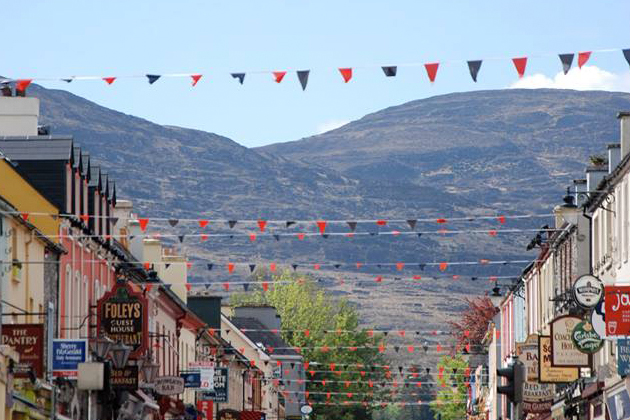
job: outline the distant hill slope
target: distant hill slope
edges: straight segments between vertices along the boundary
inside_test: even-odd
[[[619,141],[618,123],[615,119],[617,111],[630,109],[630,94],[598,91],[544,90],[515,89],[456,93],[419,100],[381,110],[330,132],[296,141],[270,145],[257,149],[295,160],[308,160],[362,181],[401,182],[455,193],[459,196],[478,201],[495,208],[530,210],[548,209],[571,179],[581,177],[589,155],[603,152],[605,144]]]

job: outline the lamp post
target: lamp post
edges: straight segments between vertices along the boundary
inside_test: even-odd
[[[153,361],[152,355],[150,352],[145,355],[146,356],[138,361],[139,366],[144,378],[145,383],[150,384],[154,382],[158,374],[160,364]]]
[[[116,369],[121,369],[125,367],[127,363],[133,347],[125,345],[120,340],[119,342],[109,348],[109,353],[112,360],[113,364]]]

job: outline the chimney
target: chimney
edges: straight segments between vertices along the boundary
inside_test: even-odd
[[[621,146],[619,143],[607,144],[608,154],[608,173],[611,174],[620,162],[621,158]]]
[[[38,135],[39,99],[32,97],[12,97],[0,96],[0,136],[34,136]]]
[[[605,177],[608,172],[608,168],[602,165],[596,166],[592,165],[587,167],[586,172],[586,187],[588,193],[595,191],[601,180]]]
[[[213,328],[219,332],[221,329],[221,297],[217,296],[189,296],[188,299],[187,306],[211,328]]]

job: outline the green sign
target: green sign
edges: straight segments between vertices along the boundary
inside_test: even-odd
[[[577,349],[582,353],[591,354],[595,353],[600,350],[604,342],[597,332],[594,329],[592,324],[587,319],[578,323],[574,328],[571,335],[572,340]]]

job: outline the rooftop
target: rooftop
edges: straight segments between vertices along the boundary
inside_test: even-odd
[[[12,160],[68,160],[73,158],[73,138],[70,136],[23,136],[0,136],[0,149],[5,156]]]
[[[280,335],[267,330],[267,328],[261,322],[254,318],[240,317],[234,317],[229,319],[233,324],[243,332],[253,343],[261,343],[266,348],[271,347],[275,349],[270,355],[284,355],[299,356],[299,353],[292,349],[285,348],[291,346],[282,339]],[[248,330],[256,330],[254,331],[246,331]]]

